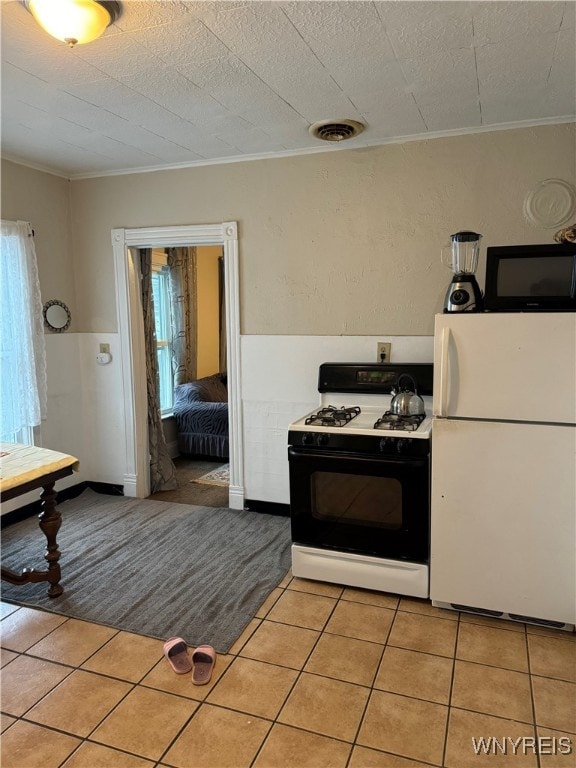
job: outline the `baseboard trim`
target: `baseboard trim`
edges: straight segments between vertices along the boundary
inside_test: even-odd
[[[86,489],[90,489],[100,494],[108,495],[123,496],[123,487],[120,485],[88,481],[82,482],[65,488],[57,492],[56,501],[56,505],[78,496]],[[41,499],[11,511],[1,516],[0,521],[0,526],[2,529],[8,526],[39,514],[42,510]]]
[[[285,504],[265,501],[247,499],[245,502],[245,508],[253,511],[287,517],[290,517],[290,508],[289,504]]]
[[[244,498],[244,494],[243,487],[239,486],[229,486],[229,505],[230,509],[241,510],[245,509]]]
[[[132,497],[138,497],[138,479],[136,475],[132,474],[125,474],[123,480],[124,478],[124,482],[123,489],[124,495]]]
[[[123,486],[119,484],[115,484],[87,481],[86,486],[97,493],[107,495],[122,496],[126,495],[124,493]]]

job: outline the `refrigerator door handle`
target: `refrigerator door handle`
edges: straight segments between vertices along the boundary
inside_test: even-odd
[[[440,355],[440,379],[439,408],[438,413],[433,415],[442,417],[446,416],[447,409],[448,389],[448,378],[449,372],[448,370],[449,356],[450,328],[445,326],[442,330],[441,334]]]

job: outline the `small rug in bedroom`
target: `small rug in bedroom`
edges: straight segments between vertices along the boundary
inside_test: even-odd
[[[230,469],[229,464],[225,464],[216,469],[198,478],[191,481],[192,482],[202,484],[220,486],[229,486],[230,478]]]
[[[2,599],[160,639],[181,635],[191,646],[208,643],[221,653],[227,652],[273,589],[278,585],[290,568],[290,524],[287,518],[250,511],[197,506],[103,495],[87,490],[78,497],[60,504],[62,524],[58,537],[64,594],[54,599],[47,597],[47,582],[17,586],[2,582]],[[2,530],[2,564],[19,572],[25,566],[44,570],[45,539],[34,516]]]

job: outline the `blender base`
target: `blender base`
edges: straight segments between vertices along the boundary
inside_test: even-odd
[[[470,274],[455,274],[448,288],[445,299],[444,306],[444,313],[467,312],[476,312],[483,311],[483,297],[477,282],[474,276]]]

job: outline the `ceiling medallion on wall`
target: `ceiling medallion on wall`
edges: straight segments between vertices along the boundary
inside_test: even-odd
[[[365,127],[362,123],[349,119],[343,119],[341,120],[325,120],[316,122],[309,127],[309,131],[311,135],[323,141],[338,142],[354,138],[364,131]]]
[[[576,189],[574,185],[562,179],[546,179],[538,184],[526,195],[524,203],[524,214],[527,220],[534,226],[545,228],[553,228],[565,224],[571,220],[576,210]]]
[[[121,14],[121,2],[98,0],[20,0],[25,8],[30,12],[37,22],[47,33],[71,47],[77,44],[83,44],[93,41],[102,35],[108,26],[117,20]]]

